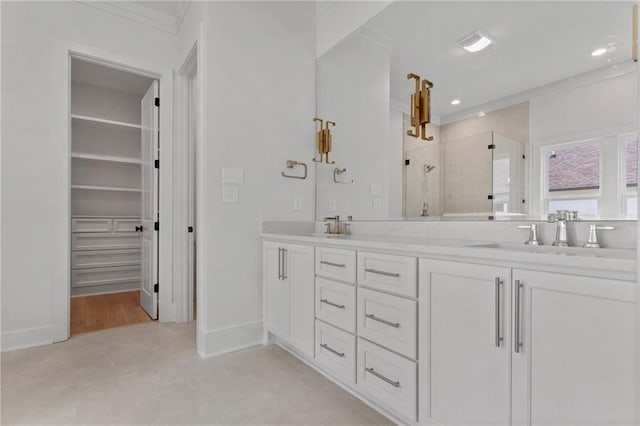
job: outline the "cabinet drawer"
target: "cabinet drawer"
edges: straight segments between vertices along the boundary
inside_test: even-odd
[[[131,218],[133,219],[113,219],[113,232],[136,232],[135,227],[137,226],[141,226],[141,219]]]
[[[316,332],[315,336],[316,346],[315,350],[316,354],[316,361],[342,382],[350,384],[355,384],[356,364],[356,337],[349,334],[332,326],[316,320]]]
[[[411,358],[416,359],[417,335],[417,307],[415,301],[373,291],[361,288],[357,289],[358,300],[357,313],[358,311],[357,329],[358,335]]]
[[[113,228],[112,227],[112,219],[106,218],[71,218],[71,232],[77,233],[100,232],[111,232]]]
[[[352,333],[356,332],[356,287],[348,284],[332,281],[317,277],[316,280],[316,317],[336,326]]]
[[[398,256],[363,252],[358,252],[358,284],[411,297],[417,297],[417,260],[413,257]]]
[[[325,277],[344,281],[352,283],[356,283],[356,252],[352,250],[347,250],[317,247],[316,252],[316,274]]]
[[[85,233],[87,234],[79,233],[81,234],[72,234],[71,243],[72,250],[90,250],[113,249],[119,249],[140,248],[141,244],[140,235],[136,233],[132,234],[123,233],[119,234]]]
[[[125,267],[100,268],[90,269],[84,269],[72,270],[71,279],[71,287],[82,287],[104,285],[127,283],[141,281],[141,270],[140,266],[129,266]]]
[[[417,421],[417,368],[415,363],[362,339],[358,338],[357,381],[357,388],[383,406],[403,419],[413,422]]]
[[[141,264],[141,251],[137,249],[126,249],[124,250],[111,250],[89,251],[84,251],[72,252],[72,269],[96,268],[103,267],[124,266],[137,265]]]

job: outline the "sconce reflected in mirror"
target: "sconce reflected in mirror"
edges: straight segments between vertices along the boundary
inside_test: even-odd
[[[411,124],[413,130],[407,131],[407,135],[429,141],[433,140],[432,136],[426,137],[426,125],[430,123],[430,89],[433,88],[433,83],[425,79],[421,79],[421,77],[413,73],[409,73],[407,79],[415,79],[415,91],[411,96]]]
[[[329,125],[334,126],[337,124],[331,121],[326,120],[326,122],[322,119],[316,117],[313,121],[320,123],[320,127],[318,131],[316,136],[317,150],[320,156],[320,159],[313,158],[313,161],[316,162],[322,163],[323,161],[327,164],[334,164],[336,161],[329,161],[329,154],[332,149],[332,138],[331,131]]]

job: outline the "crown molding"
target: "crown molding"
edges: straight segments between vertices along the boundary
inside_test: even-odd
[[[180,6],[177,15],[168,14],[156,9],[133,3],[124,1],[101,1],[75,0],[80,3],[103,11],[108,13],[122,17],[147,26],[173,34],[176,34],[182,23],[191,0],[178,2]]]

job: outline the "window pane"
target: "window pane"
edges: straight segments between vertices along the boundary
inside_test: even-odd
[[[558,149],[554,150],[549,153],[548,164],[548,188],[550,192],[555,191],[580,190],[589,189],[598,189],[600,182],[600,158],[601,154],[599,145],[583,145],[579,146]]]
[[[637,175],[638,171],[637,164],[637,150],[638,146],[637,139],[633,138],[626,141],[626,147],[625,151],[626,155],[626,186],[637,186]]]
[[[627,202],[626,211],[627,216],[637,217],[638,211],[638,198],[636,197],[629,197],[631,198],[627,198]]]
[[[575,199],[573,200],[550,200],[549,205],[548,212],[555,212],[558,210],[563,210],[578,211],[580,216],[598,216],[598,199]]]

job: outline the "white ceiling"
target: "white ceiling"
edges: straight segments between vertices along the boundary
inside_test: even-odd
[[[181,1],[102,1],[88,0],[81,2],[89,6],[94,7],[155,28],[172,33],[176,33],[179,29],[189,4],[191,0]]]
[[[72,81],[109,89],[142,97],[147,91],[153,80],[146,77],[121,70],[108,67],[94,63],[73,58],[71,65],[71,77]]]
[[[432,81],[432,110],[434,115],[444,116],[542,86],[565,78],[625,61],[630,61],[632,1],[620,2],[564,2],[424,2],[400,1],[388,8],[363,27],[366,33],[375,33],[379,39],[386,40],[391,49],[391,95],[394,100],[403,102],[409,99],[413,84],[406,79],[406,73],[413,72]],[[495,45],[477,53],[468,53],[455,42],[477,29],[495,40]],[[590,52],[599,47],[608,47],[609,51],[601,57],[592,57]],[[461,100],[460,105],[454,106],[449,103],[454,97]]]

